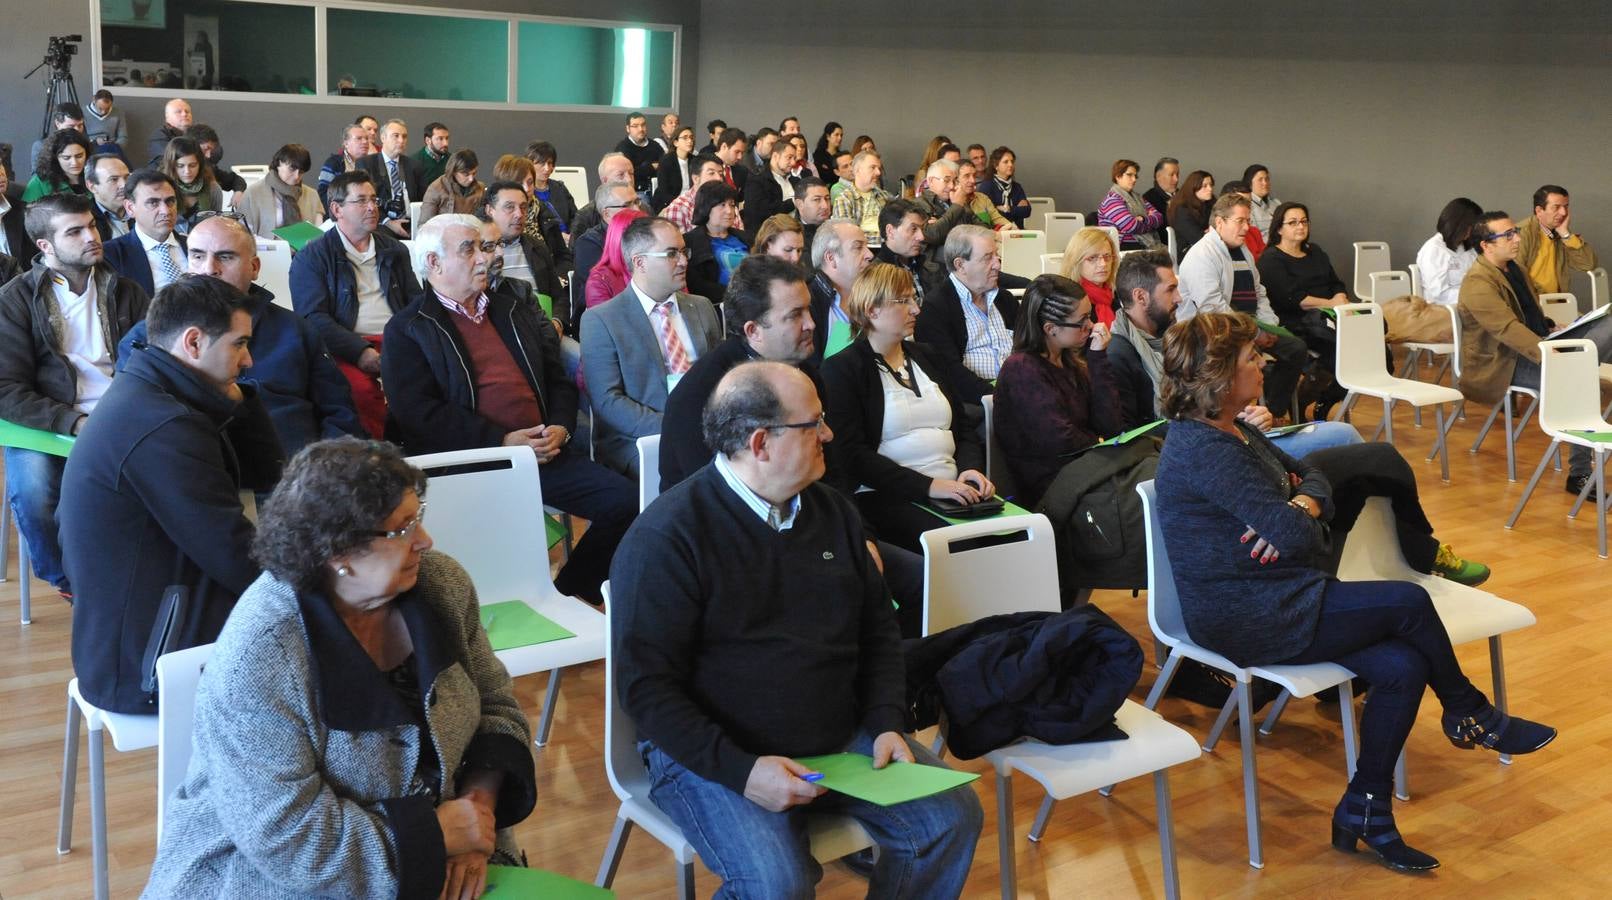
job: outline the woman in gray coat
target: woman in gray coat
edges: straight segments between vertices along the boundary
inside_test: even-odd
[[[479,897],[489,863],[523,864],[509,830],[533,811],[536,783],[529,725],[479,622],[477,597],[466,572],[450,558],[433,552],[424,524],[426,479],[389,444],[347,438],[310,444],[289,464],[277,489],[262,510],[253,553],[266,570],[239,599],[200,681],[195,715],[194,752],[185,781],[172,800],[145,897]]]

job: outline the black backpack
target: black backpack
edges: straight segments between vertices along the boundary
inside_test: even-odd
[[[1120,445],[1096,445],[1077,454],[1062,468],[1035,511],[1045,514],[1053,524],[1057,536],[1061,591],[1067,593],[1082,588],[1140,590],[1147,587],[1145,517],[1136,486],[1153,478],[1158,464],[1160,440],[1146,435]]]

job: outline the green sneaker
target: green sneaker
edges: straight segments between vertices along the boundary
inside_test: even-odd
[[[1458,557],[1449,544],[1440,544],[1433,566],[1433,574],[1464,585],[1475,587],[1482,584],[1490,577],[1491,569],[1486,565]]]

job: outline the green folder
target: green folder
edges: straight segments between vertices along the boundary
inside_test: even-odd
[[[1316,422],[1303,422],[1274,428],[1264,432],[1264,435],[1268,438],[1278,437],[1315,428]]]
[[[1004,505],[1002,511],[992,516],[969,518],[961,518],[949,516],[934,507],[924,503],[914,503],[920,508],[933,514],[951,525],[966,524],[972,522],[985,521],[1019,515],[1031,515],[1028,511],[1008,500],[1003,500]]]
[[[1612,443],[1612,432],[1602,431],[1576,430],[1568,430],[1564,433],[1597,443]]]
[[[824,352],[825,359],[833,356],[848,346],[853,340],[850,323],[831,314],[831,322]]]
[[[305,221],[280,227],[272,230],[272,234],[289,243],[294,251],[300,251],[309,243],[323,236],[325,232],[315,225]]]
[[[552,548],[566,536],[566,528],[557,517],[548,514],[545,518],[545,529],[548,548]]]
[[[480,606],[479,613],[482,625],[487,634],[493,650],[499,651],[543,643],[576,636],[573,633],[532,609],[528,604],[518,600]]]
[[[1148,433],[1165,424],[1166,420],[1160,419],[1147,424],[1124,432],[1114,437],[1103,440],[1092,446],[1114,446],[1126,444],[1138,437]]]
[[[0,419],[0,447],[7,447],[25,449],[65,458],[76,441],[76,437],[31,428]]]
[[[553,299],[549,294],[538,292],[535,297],[546,316],[553,319]]]
[[[491,900],[600,900],[616,897],[615,892],[547,871],[513,866],[488,865],[486,889],[483,895]]]
[[[1271,334],[1291,338],[1296,337],[1291,331],[1280,325],[1261,322],[1256,319],[1255,324],[1261,330]]]
[[[815,783],[824,788],[882,806],[890,806],[934,795],[971,782],[979,778],[977,774],[915,763],[893,762],[882,769],[873,769],[871,756],[854,753],[839,753],[796,759],[798,763],[824,776]]]

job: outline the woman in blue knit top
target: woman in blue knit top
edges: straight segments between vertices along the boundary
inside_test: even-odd
[[[1254,345],[1256,326],[1240,313],[1206,313],[1170,327],[1164,338],[1161,404],[1171,423],[1156,477],[1163,537],[1174,569],[1184,621],[1193,640],[1241,665],[1337,663],[1365,678],[1373,686],[1362,716],[1358,767],[1333,815],[1333,845],[1352,853],[1361,839],[1390,867],[1406,872],[1438,867],[1436,858],[1406,846],[1394,826],[1391,805],[1392,771],[1429,686],[1443,705],[1442,730],[1458,748],[1486,747],[1510,755],[1535,751],[1555,738],[1555,729],[1501,712],[1464,676],[1426,589],[1410,581],[1343,582],[1329,575],[1329,522],[1333,513],[1330,483],[1317,468],[1289,457],[1236,415],[1263,392],[1262,358]]]

